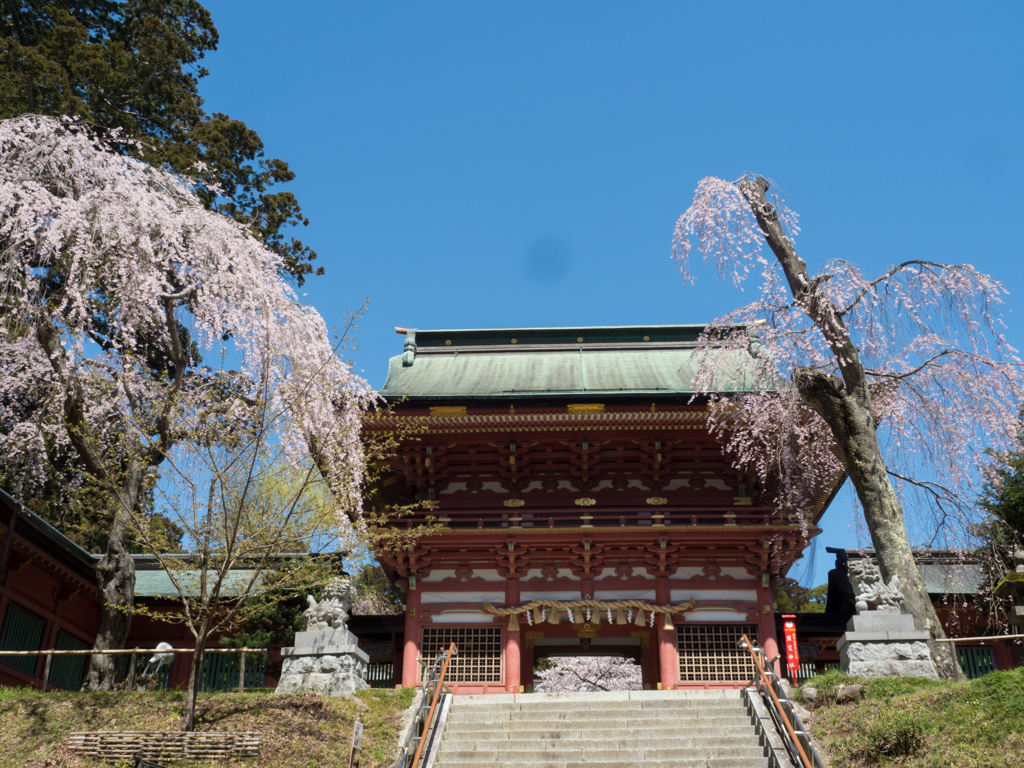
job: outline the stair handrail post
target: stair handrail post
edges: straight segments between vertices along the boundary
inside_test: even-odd
[[[782,706],[766,674],[758,654],[763,652],[760,648],[756,649],[744,632],[742,639],[751,655],[762,682],[769,694],[774,705],[775,711],[779,714],[791,740],[797,751],[803,766],[807,768],[814,768],[821,765],[820,759],[813,763],[808,757],[790,721],[788,714]]]
[[[451,658],[457,651],[456,645],[453,641],[449,647],[439,676],[434,687],[433,695],[431,704],[416,751],[415,755],[409,768],[414,768],[418,765],[423,748],[426,742],[433,716],[440,693],[444,684],[444,680]]]

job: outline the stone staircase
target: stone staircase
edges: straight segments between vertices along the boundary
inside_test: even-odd
[[[746,701],[742,691],[637,691],[629,692],[455,696],[447,710],[442,739],[433,761],[433,768],[467,768],[471,766],[545,768],[769,768],[775,765],[753,706]]]

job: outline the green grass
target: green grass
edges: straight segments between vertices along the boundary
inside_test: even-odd
[[[905,766],[909,768],[1004,768],[1024,766],[1024,667],[1010,672],[995,672],[965,683],[938,682],[914,678],[864,680],[833,672],[813,678],[803,685],[818,688],[823,704],[814,711],[810,728],[816,740],[825,747],[834,768],[860,768],[868,766]],[[864,685],[865,697],[858,702],[840,705],[834,702],[839,685],[857,683]]]
[[[262,745],[260,758],[238,762],[238,766],[293,768],[331,768],[348,765],[353,724],[357,716],[364,723],[364,738],[360,762],[361,768],[384,768],[392,763],[403,711],[411,704],[413,689],[395,690],[367,690],[349,697],[330,698],[310,693],[277,696],[261,693],[200,695],[197,707],[197,730],[262,731]],[[178,691],[145,693],[129,692],[89,693],[55,692],[43,694],[31,689],[0,687],[0,768],[47,766],[54,768],[111,768],[112,764],[73,756],[60,747],[70,732],[101,730],[177,730],[184,704],[184,693]],[[175,768],[212,764],[177,761]]]

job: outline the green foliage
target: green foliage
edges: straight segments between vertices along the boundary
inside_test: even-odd
[[[1019,430],[1018,437],[1019,448],[1003,456],[990,456],[993,460],[991,480],[984,485],[979,504],[993,517],[993,522],[987,528],[988,537],[998,543],[1009,543],[1024,539],[1024,435]]]
[[[293,645],[295,633],[304,629],[303,611],[308,607],[305,596],[312,593],[319,600],[324,585],[336,572],[330,559],[310,560],[310,567],[300,584],[289,584],[284,588],[278,586],[284,579],[276,572],[268,572],[263,582],[267,588],[252,602],[246,615],[246,621],[228,636],[219,638],[222,646],[234,648],[277,648]],[[267,674],[272,677],[279,678],[281,664],[279,660],[268,665]],[[261,664],[265,654],[252,654],[251,661]]]
[[[801,586],[796,580],[789,578],[781,578],[776,585],[773,598],[777,612],[784,613],[824,613],[827,599],[827,585],[821,585],[809,589]]]
[[[355,595],[352,614],[359,615],[401,614],[404,610],[404,604],[401,592],[393,587],[379,564],[369,563],[364,565],[350,578]]]
[[[873,725],[867,734],[867,745],[865,756],[869,762],[881,763],[888,758],[913,756],[919,752],[923,744],[923,728],[911,713],[894,709],[883,713],[878,722]]]
[[[404,711],[410,706],[415,688],[397,690],[366,690],[347,697],[326,697],[312,693],[278,696],[261,693],[230,693],[202,694],[199,698],[197,721],[200,730],[255,731],[262,733],[260,759],[230,765],[254,765],[287,768],[347,765],[354,722],[357,718],[364,724],[364,741],[358,757],[361,768],[385,768],[393,763]],[[111,768],[112,764],[96,759],[72,756],[61,747],[71,731],[118,730],[175,731],[183,705],[184,692],[49,692],[43,695],[35,688],[0,688],[0,768],[21,768],[25,766],[77,766],[81,768]],[[209,766],[208,762],[183,761],[170,763],[181,768]]]
[[[208,73],[200,61],[218,46],[218,34],[208,11],[197,0],[10,0],[0,17],[0,119],[31,113],[82,118],[104,135],[116,130],[142,144],[129,150],[149,163],[164,164],[197,180],[205,203],[249,226],[257,237],[283,256],[286,271],[301,285],[317,253],[285,234],[287,227],[308,223],[293,193],[277,191],[274,187],[295,178],[284,161],[264,158],[264,145],[258,134],[241,122],[221,113],[206,114],[197,84]]]
[[[814,713],[812,733],[830,754],[834,768],[856,768],[875,765],[901,765],[910,768],[944,768],[952,764],[962,768],[1008,768],[1019,765],[1019,756],[1024,753],[1024,667],[1012,671],[994,672],[972,681],[958,683],[910,678],[857,679],[836,671],[817,676],[803,684],[818,689],[823,703]],[[852,683],[864,685],[865,698],[853,703],[835,704],[838,686]]]
[[[0,488],[19,501],[29,510],[41,517],[74,542],[91,553],[97,554],[105,551],[111,520],[109,509],[109,493],[90,481],[88,477],[65,462],[49,465],[46,482],[21,493],[4,473],[0,470]],[[184,531],[169,518],[153,510],[153,494],[148,488],[140,501],[142,516],[146,519],[152,539],[160,542],[164,552],[182,552]],[[137,541],[130,541],[127,549],[134,554],[145,553],[149,550]]]

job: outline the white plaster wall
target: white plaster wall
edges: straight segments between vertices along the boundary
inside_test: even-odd
[[[703,574],[703,568],[695,566],[678,567],[672,575],[672,578],[679,579],[687,579],[701,577]]]
[[[421,604],[442,603],[456,602],[461,603],[493,603],[504,604],[505,592],[490,592],[482,591],[476,592],[454,591],[423,591],[420,597]]]
[[[595,599],[604,600],[655,600],[655,590],[596,590]]]
[[[535,600],[542,600],[546,599],[553,600],[576,600],[581,598],[579,590],[567,591],[527,591],[523,590],[520,594],[520,599],[523,603]]]
[[[736,580],[755,580],[756,577],[749,574],[745,568],[729,566],[730,567],[721,567],[720,572],[724,576],[730,576]]]
[[[618,578],[615,567],[604,567],[599,574],[595,576],[595,581],[610,580],[618,580]],[[631,578],[649,580],[655,580],[656,576],[648,572],[647,567],[633,567]]]
[[[464,624],[487,623],[493,623],[496,617],[494,615],[481,611],[446,611],[431,616],[431,623],[446,624]]]
[[[564,580],[575,581],[581,581],[580,577],[576,576],[572,570],[567,568],[562,568],[556,570],[557,578]],[[536,578],[540,579],[543,575],[543,569],[529,569],[526,574],[523,580],[526,581]]]
[[[734,600],[752,602],[757,602],[757,593],[755,589],[723,589],[719,590],[711,589],[699,589],[695,590],[683,589],[673,589],[670,594],[672,602],[682,602],[692,598],[698,600]]]
[[[684,614],[684,620],[687,622],[710,622],[714,621],[729,622],[740,622],[747,621],[747,614],[744,612],[739,612],[727,609],[719,608],[712,609],[700,609]]]

